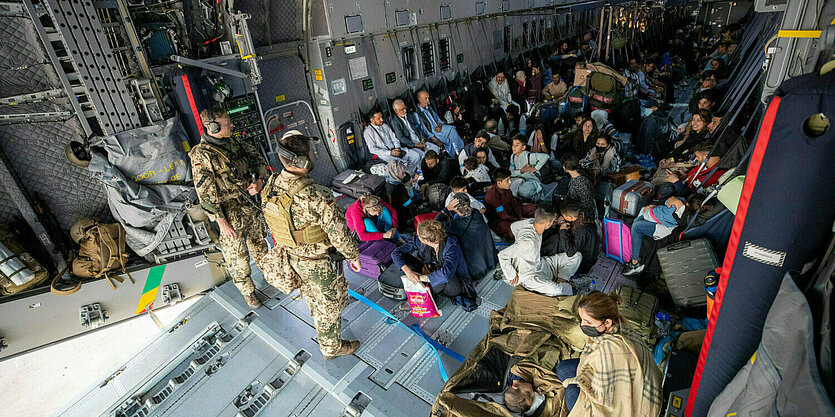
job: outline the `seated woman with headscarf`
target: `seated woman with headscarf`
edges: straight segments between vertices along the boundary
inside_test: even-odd
[[[622,416],[656,416],[660,413],[662,400],[661,389],[662,377],[649,348],[618,311],[621,300],[619,296],[611,296],[599,291],[592,291],[578,302],[578,311],[582,331],[590,337],[579,359],[564,360],[557,365],[556,373],[565,388],[565,405],[569,411],[569,417],[580,416],[617,417]]]
[[[604,110],[595,110],[591,112],[591,119],[594,121],[599,133],[606,136],[612,140],[619,140],[619,133],[612,123],[609,120],[609,114]]]
[[[453,236],[460,242],[467,242],[467,250],[463,252],[472,279],[477,281],[483,278],[496,267],[497,258],[491,232],[482,215],[477,213],[474,216],[469,195],[465,193],[455,193],[446,207],[434,219],[443,223],[448,235]]]
[[[392,207],[394,207],[398,218],[405,223],[414,218],[416,212],[416,208],[420,205],[422,198],[415,177],[408,173],[403,162],[397,160],[393,160],[388,163],[388,174],[386,177],[386,190]],[[400,226],[400,230],[406,230],[412,228],[404,224]]]
[[[514,102],[519,104],[522,107],[519,109],[520,113],[525,113],[528,109],[527,103],[528,93],[527,78],[525,72],[520,70],[516,72],[511,89],[511,96]]]
[[[416,284],[422,282],[429,283],[434,295],[451,298],[455,304],[460,305],[467,311],[472,311],[477,307],[476,294],[467,264],[458,241],[454,236],[448,236],[441,223],[435,220],[429,220],[419,223],[416,235],[391,253],[394,266],[402,270],[407,278]],[[401,310],[406,311],[411,309],[407,301],[400,306]]]
[[[396,243],[401,239],[397,230],[398,224],[398,219],[396,211],[387,203],[376,196],[370,194],[366,194],[350,205],[346,211],[346,219],[349,229],[356,234],[361,241],[371,241],[385,239],[392,240]]]

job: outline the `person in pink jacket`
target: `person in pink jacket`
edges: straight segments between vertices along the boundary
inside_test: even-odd
[[[401,239],[397,230],[398,220],[396,211],[387,203],[376,196],[368,194],[362,196],[355,202],[349,206],[346,212],[346,219],[349,229],[357,235],[361,241],[371,241],[385,239],[397,242]]]

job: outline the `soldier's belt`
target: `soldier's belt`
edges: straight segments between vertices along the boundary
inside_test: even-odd
[[[316,257],[309,257],[292,253],[288,253],[291,258],[294,258],[298,260],[309,260],[313,261],[324,260],[328,260],[329,258],[327,254],[320,255]]]

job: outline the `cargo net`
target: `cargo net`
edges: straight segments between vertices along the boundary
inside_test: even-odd
[[[302,40],[302,25],[285,24],[284,22],[301,22],[303,17],[303,8],[301,0],[288,0],[279,2],[273,1],[251,0],[239,0],[235,2],[235,10],[245,13],[249,13],[252,17],[248,22],[253,42],[256,47],[270,46],[276,44]]]
[[[64,154],[64,148],[69,141],[83,139],[83,130],[79,122],[72,116],[69,101],[62,95],[45,100],[0,107],[0,114],[51,114],[52,116],[40,118],[38,122],[7,121],[0,125],[0,146],[8,158],[10,169],[24,185],[25,191],[52,216],[56,218],[60,228],[66,232],[74,222],[83,217],[94,217],[106,220],[111,219],[106,201],[99,185],[88,173],[69,164]],[[0,45],[0,96],[7,97],[52,91],[61,88],[58,76],[48,59],[35,31],[33,23],[28,17],[22,16],[0,16],[0,35],[4,40]],[[12,224],[20,214],[5,188],[0,187],[0,226]]]

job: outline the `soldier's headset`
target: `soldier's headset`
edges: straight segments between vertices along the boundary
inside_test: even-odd
[[[281,145],[281,142],[287,138],[293,136],[304,136],[299,130],[290,130],[283,134],[281,140],[276,145],[276,149],[279,155],[288,161],[293,166],[302,169],[308,169],[312,163],[307,155],[302,155],[294,153]]]
[[[214,135],[220,133],[221,129],[221,124],[216,120],[215,114],[226,114],[226,110],[219,106],[215,106],[205,112],[207,113],[201,114],[201,120],[209,135]]]

